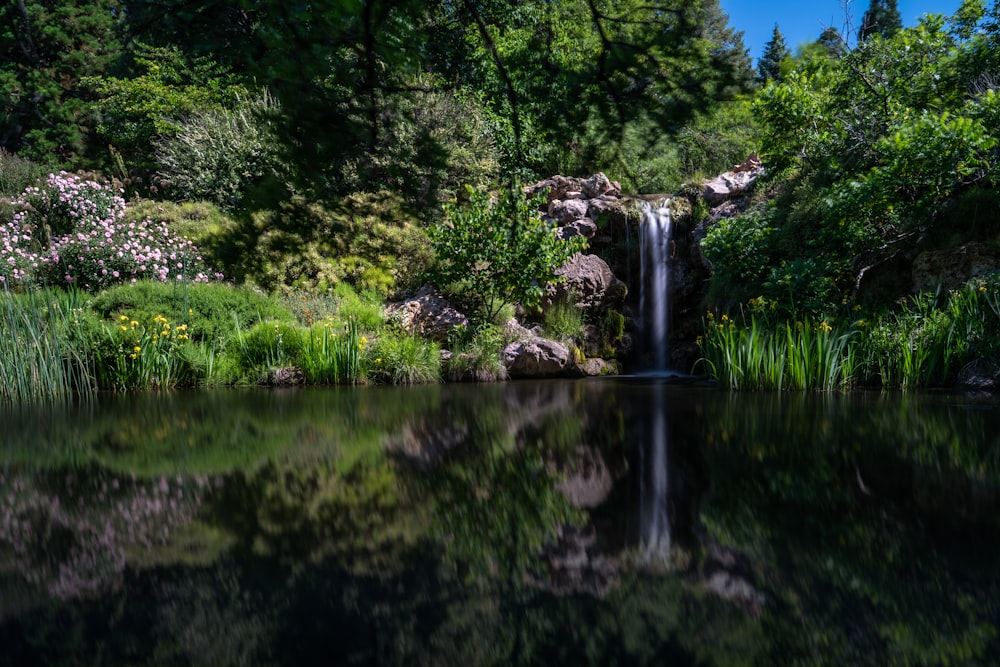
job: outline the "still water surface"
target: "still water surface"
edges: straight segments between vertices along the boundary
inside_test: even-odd
[[[994,397],[937,394],[742,395],[657,381],[623,378],[579,381],[286,391],[237,390],[110,397],[86,406],[4,411],[0,420],[0,665],[511,665],[1000,664],[1000,407]]]

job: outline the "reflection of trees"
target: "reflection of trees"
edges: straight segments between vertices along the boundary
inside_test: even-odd
[[[280,610],[258,592],[248,588],[238,576],[239,570],[230,565],[183,573],[154,587],[155,625],[153,629],[156,645],[153,652],[158,663],[216,666],[264,665],[271,653],[277,627],[277,617]]]
[[[772,658],[794,663],[868,664],[976,661],[1000,649],[996,642],[997,596],[1000,589],[992,563],[977,562],[970,554],[981,553],[985,543],[997,547],[996,516],[1000,487],[996,464],[988,458],[995,447],[997,413],[972,411],[923,397],[828,396],[823,398],[768,395],[706,405],[703,418],[706,459],[711,470],[712,492],[703,514],[712,534],[753,554],[770,571],[775,603],[762,618],[775,640]],[[980,505],[994,509],[987,522],[941,505],[944,488],[959,499],[977,497]],[[948,513],[947,534],[934,529]],[[936,489],[938,502],[928,502],[927,492]]]
[[[251,469],[264,460],[353,460],[380,450],[385,435],[416,414],[430,410],[437,403],[439,390],[434,386],[408,392],[399,387],[337,388],[300,391],[241,389],[189,392],[169,392],[103,397],[99,402],[74,405],[0,407],[0,421],[4,426],[2,461],[10,465],[33,467],[80,466],[95,464],[108,469],[150,477],[165,474],[215,473]]]
[[[432,531],[442,543],[450,563],[469,576],[493,575],[505,580],[521,581],[533,569],[537,576],[543,547],[556,541],[563,526],[582,517],[559,490],[563,475],[556,470],[572,468],[574,459],[594,455],[594,451],[583,447],[594,414],[580,408],[587,393],[571,382],[528,382],[500,385],[473,393],[456,388],[444,393],[436,411],[414,417],[405,427],[402,436],[390,442],[402,459],[415,465],[414,481],[433,501]],[[488,392],[493,400],[483,400]],[[611,421],[617,430],[621,424]]]
[[[271,557],[289,564],[304,558],[314,562],[332,559],[352,573],[395,572],[404,554],[415,547],[426,522],[421,505],[410,502],[398,481],[391,459],[378,458],[372,461],[358,463],[345,472],[332,463],[316,463],[307,466],[288,463],[269,463],[250,473],[239,473],[229,478],[211,507],[211,516],[236,534],[242,549],[260,556]]]
[[[197,510],[206,480],[202,478],[142,480],[114,475],[98,469],[71,472],[63,470],[36,474],[0,473],[0,545],[5,555],[0,562],[0,568],[17,572],[28,582],[42,587],[52,596],[63,599],[92,595],[105,589],[120,579],[125,568],[127,550],[165,543],[176,528],[189,521]]]

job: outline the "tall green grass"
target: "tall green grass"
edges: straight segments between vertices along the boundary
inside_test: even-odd
[[[300,349],[300,367],[307,381],[312,384],[357,384],[363,380],[364,374],[362,361],[367,339],[361,335],[358,323],[352,319],[343,328],[337,327],[330,321],[310,328],[304,337]]]
[[[947,385],[954,382],[964,366],[975,360],[1000,361],[1000,275],[994,274],[970,281],[960,288],[948,291],[924,292],[906,299],[893,310],[879,314],[863,331],[861,346],[870,373],[865,381],[888,388],[910,388]]]
[[[869,386],[891,389],[909,389],[953,384],[964,367],[979,360],[1000,367],[1000,273],[971,280],[958,290],[923,292],[849,324],[835,327],[824,321],[814,325],[807,321],[771,321],[761,299],[750,300],[751,314],[740,323],[725,315],[708,314],[704,324],[705,332],[700,342],[702,355],[697,367],[731,389],[829,389]]]
[[[90,396],[95,390],[92,369],[86,351],[71,343],[69,332],[73,324],[71,309],[73,296],[47,290],[25,294],[11,294],[5,289],[0,295],[0,402],[57,401],[73,396]]]
[[[398,336],[382,335],[375,342],[369,357],[371,364],[369,372],[374,381],[389,384],[422,384],[438,382],[441,376],[441,362],[440,347],[436,343],[411,335],[404,334]]]
[[[752,314],[742,326],[724,314],[718,322],[711,314],[705,325],[705,334],[701,340],[702,357],[699,361],[705,372],[728,388],[736,390],[830,390],[848,388],[854,385],[858,368],[857,356],[850,343],[857,333],[853,330],[837,331],[825,321],[813,326],[809,321],[785,322],[775,325],[768,323],[766,319]]]

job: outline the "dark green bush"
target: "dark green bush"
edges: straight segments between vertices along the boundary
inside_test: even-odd
[[[116,287],[97,295],[90,306],[105,319],[114,319],[123,314],[141,322],[149,321],[158,315],[163,315],[174,321],[188,324],[191,338],[197,340],[229,339],[237,326],[247,328],[263,320],[294,321],[293,315],[275,300],[250,289],[217,284],[162,283],[146,281]]]
[[[391,192],[356,193],[345,198],[335,205],[326,205],[297,197],[274,210],[258,212],[233,245],[243,248],[240,253],[222,265],[232,278],[257,284],[267,291],[290,287],[323,291],[344,282],[360,290],[375,290],[383,295],[414,284],[429,262],[432,253],[426,235],[403,199]]]

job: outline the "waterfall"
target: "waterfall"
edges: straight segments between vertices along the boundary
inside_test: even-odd
[[[640,549],[643,560],[650,564],[669,564],[671,540],[671,530],[669,510],[669,490],[668,443],[666,417],[662,404],[663,396],[662,386],[658,386],[653,390],[659,401],[655,408],[648,440],[642,443],[640,453]]]
[[[668,354],[668,340],[670,313],[669,302],[669,273],[671,218],[668,200],[663,200],[656,209],[649,203],[644,203],[644,214],[643,223],[640,227],[640,319],[652,360],[652,372],[667,372]]]

